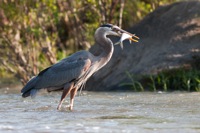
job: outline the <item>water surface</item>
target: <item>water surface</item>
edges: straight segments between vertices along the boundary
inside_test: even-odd
[[[76,96],[74,105],[74,109],[72,112],[67,110],[68,109],[64,107],[69,104],[69,98],[66,98],[61,111],[57,111],[56,108],[60,98],[61,93],[57,92],[48,94],[44,92],[39,93],[35,99],[25,98],[27,99],[22,98],[18,90],[0,89],[0,98],[1,102],[0,107],[0,132],[2,133],[40,132],[44,133],[55,132],[70,132],[74,133],[81,132],[96,132],[133,133],[152,133],[167,133],[171,132],[178,133],[193,133],[200,132],[200,93],[186,93],[182,92],[170,93],[149,93],[115,92],[85,92],[80,96]]]

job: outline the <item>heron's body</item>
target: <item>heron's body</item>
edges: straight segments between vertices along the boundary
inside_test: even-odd
[[[116,35],[118,34],[113,32],[109,32],[108,28],[107,28],[101,27],[103,28],[98,28],[95,33],[95,40],[96,44],[100,46],[103,49],[99,56],[94,56],[91,52],[85,51],[81,51],[77,52],[55,64],[47,68],[42,71],[35,77],[30,80],[24,87],[21,91],[23,93],[22,96],[25,97],[31,96],[33,97],[35,96],[37,91],[43,88],[45,88],[49,91],[63,90],[63,94],[62,94],[60,103],[59,104],[58,108],[59,110],[65,97],[70,93],[70,110],[72,110],[74,97],[78,89],[84,85],[88,79],[89,78],[97,71],[105,65],[106,65],[111,58],[111,57],[113,53],[113,46],[112,41],[106,36],[111,34]]]
[[[86,51],[80,51],[76,53],[75,53],[67,58],[65,58],[59,62],[45,69],[38,74],[38,75],[28,82],[26,86],[22,89],[23,96],[25,96],[26,98],[26,94],[28,94],[27,96],[29,96],[29,93],[25,93],[34,89],[38,90],[42,88],[45,88],[51,91],[59,89],[62,89],[66,83],[75,82],[76,82],[76,85],[78,85],[78,80],[79,80],[84,77],[88,70],[91,65],[91,59],[93,56],[93,55]],[[29,88],[31,87],[32,89]]]

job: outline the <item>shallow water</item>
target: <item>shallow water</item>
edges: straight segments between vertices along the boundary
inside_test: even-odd
[[[109,92],[85,92],[80,96],[76,96],[74,106],[74,110],[71,112],[64,107],[68,104],[68,98],[66,98],[66,102],[64,102],[62,110],[58,112],[56,109],[61,93],[57,92],[48,94],[42,91],[35,99],[25,98],[27,99],[21,98],[21,97],[17,90],[12,91],[5,89],[0,89],[0,98],[1,102],[0,107],[0,132],[12,133],[23,132],[41,132],[45,133],[54,132],[70,132],[74,133],[81,132],[97,132],[132,133],[132,132],[137,133],[167,133],[171,132],[178,133],[191,133],[200,132],[200,93],[182,93],[178,92],[174,93],[141,93],[115,92],[117,93]]]

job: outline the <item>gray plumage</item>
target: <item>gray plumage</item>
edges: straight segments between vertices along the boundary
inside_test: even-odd
[[[37,91],[43,88],[54,88],[54,90],[60,89],[64,87],[65,84],[71,81],[77,81],[81,79],[86,73],[87,72],[83,71],[82,70],[86,64],[87,66],[88,58],[89,60],[91,59],[93,55],[87,51],[80,51],[76,53],[47,68],[42,71],[35,77],[30,80],[24,87],[21,91],[23,97],[31,96],[34,97],[36,93],[34,91],[30,92],[28,91],[32,90],[36,90]],[[28,95],[26,94],[27,92],[28,94]]]

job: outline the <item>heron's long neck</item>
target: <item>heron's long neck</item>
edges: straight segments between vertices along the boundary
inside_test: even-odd
[[[97,37],[95,37],[97,45],[98,44],[102,49],[102,53],[101,51],[100,55],[96,56],[97,61],[98,61],[99,66],[99,70],[101,68],[108,63],[112,56],[114,49],[112,41],[108,38],[107,39],[106,34],[103,34]]]

